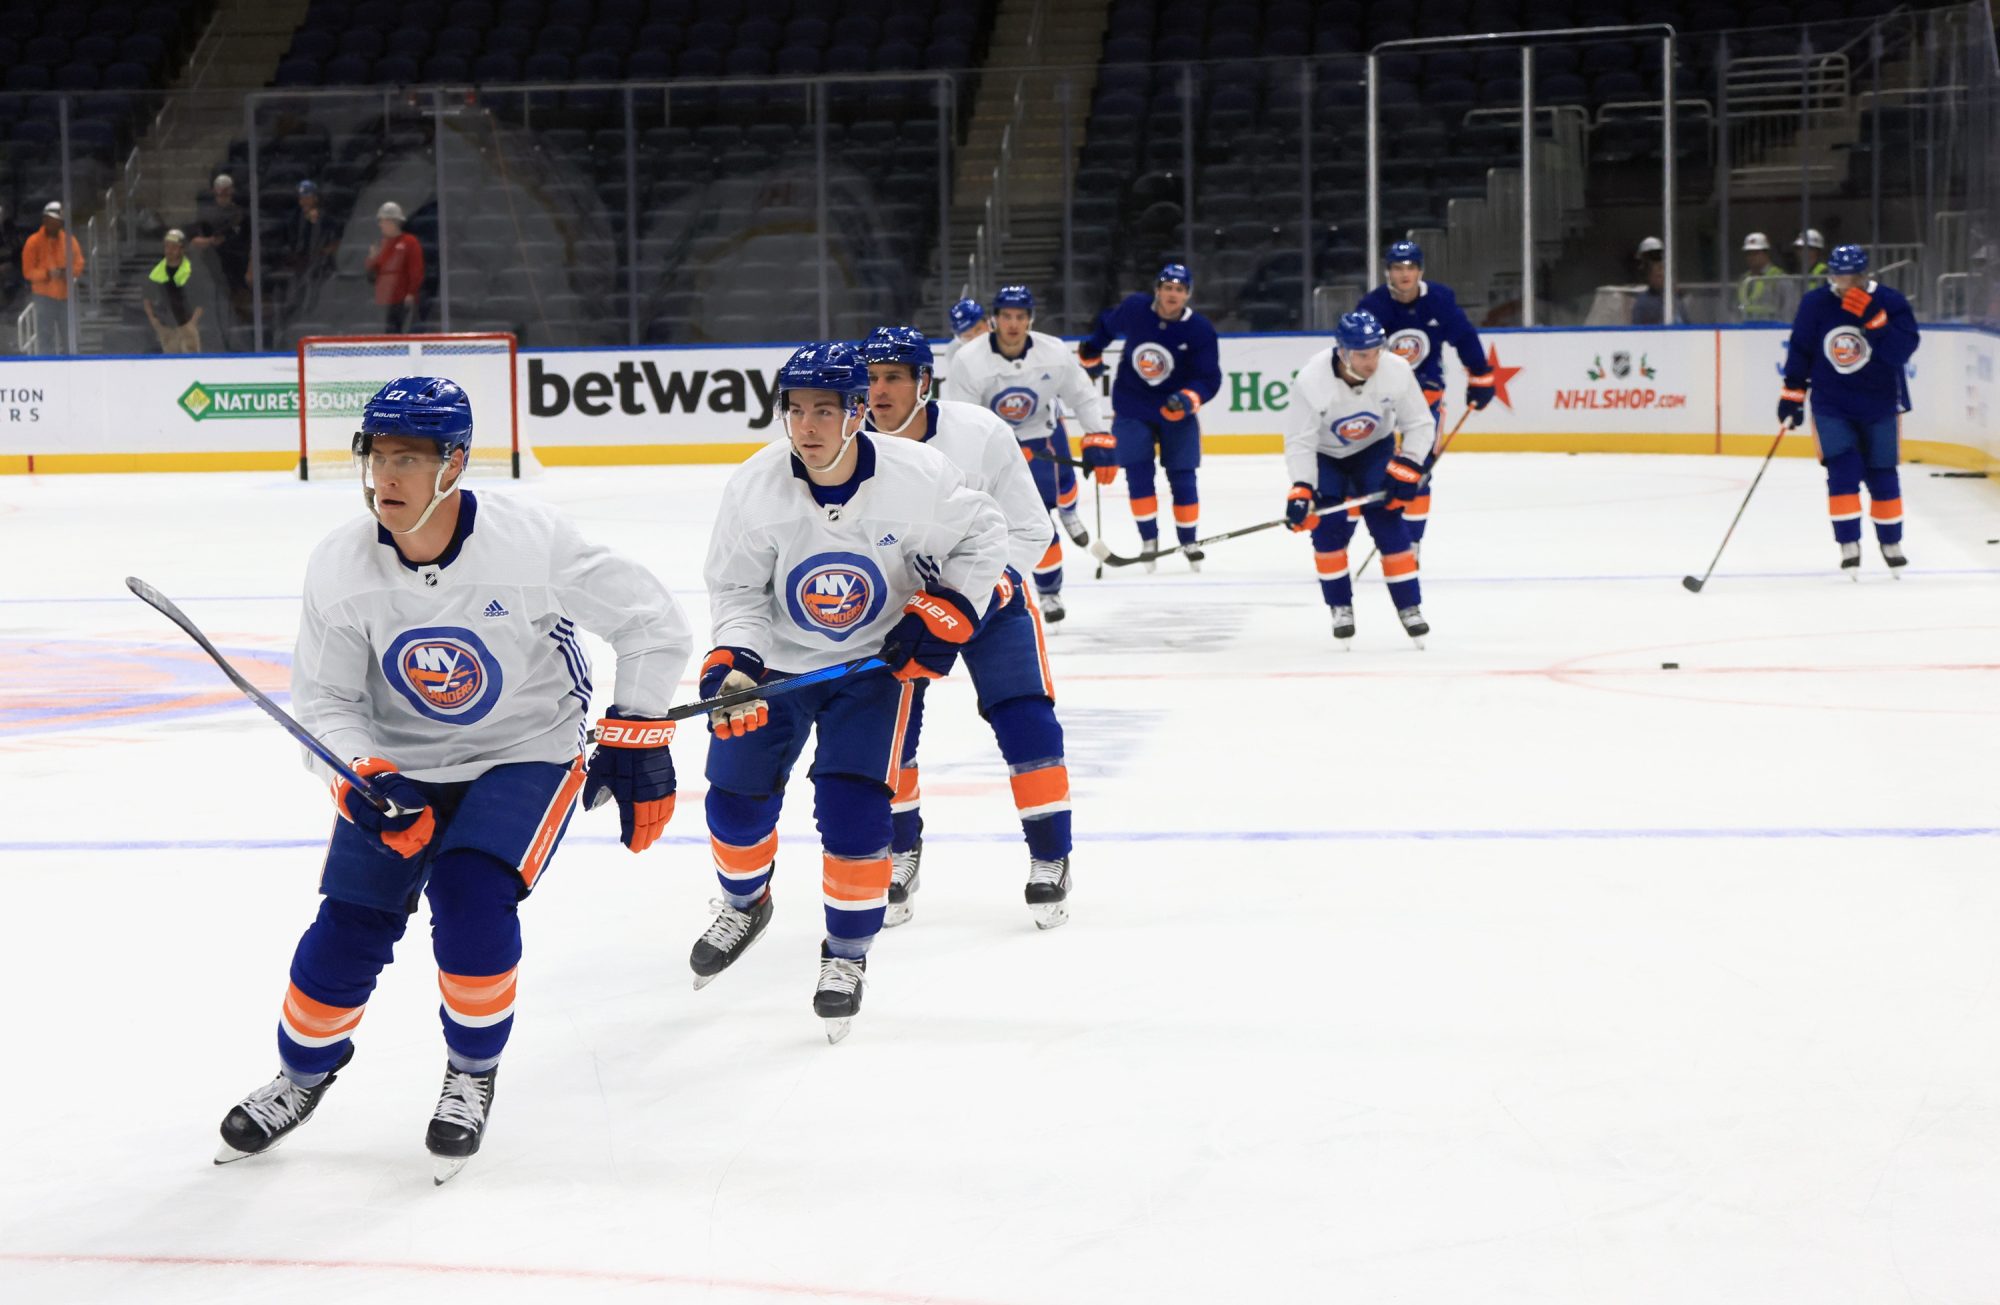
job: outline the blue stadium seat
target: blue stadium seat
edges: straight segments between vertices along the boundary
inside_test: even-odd
[[[517,55],[506,52],[490,52],[479,57],[472,65],[473,76],[476,81],[484,83],[502,83],[520,81],[522,74],[521,61]]]
[[[463,83],[472,80],[471,65],[463,55],[443,53],[433,53],[422,63],[422,79],[431,82]]]
[[[420,80],[420,65],[418,59],[399,53],[391,53],[375,61],[371,74],[371,80],[376,83],[383,83],[400,86],[414,84]]]
[[[450,55],[469,60],[477,56],[483,43],[482,33],[476,28],[454,25],[442,29],[437,32],[431,47],[432,53],[438,55]]]
[[[339,42],[339,54],[356,56],[371,61],[380,57],[385,51],[383,31],[373,28],[357,28],[344,33]]]
[[[322,72],[325,85],[359,86],[368,84],[373,65],[371,60],[358,55],[338,55],[324,64]]]

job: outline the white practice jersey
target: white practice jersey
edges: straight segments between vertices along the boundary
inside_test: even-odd
[[[933,372],[934,383],[937,388],[934,392],[940,393],[954,359],[968,344],[980,342],[991,332],[985,329],[979,329],[972,333],[955,336],[945,345],[941,353],[937,354]]]
[[[970,486],[994,498],[1006,522],[1006,561],[1023,577],[1030,576],[1054,539],[1048,515],[1013,431],[994,414],[966,402],[933,401],[911,419],[909,433],[917,433],[920,441],[946,456],[961,472]]]
[[[1022,356],[1010,359],[1000,353],[998,333],[989,333],[984,344],[974,342],[954,355],[942,393],[945,399],[970,403],[988,409],[1010,425],[1021,442],[1044,440],[1057,428],[1057,401],[1082,424],[1085,433],[1109,431],[1110,425],[1100,390],[1084,371],[1074,351],[1056,337],[1031,330]]]
[[[715,645],[748,648],[774,670],[801,673],[875,653],[912,595],[929,585],[942,586],[981,604],[1000,581],[1007,558],[1007,523],[992,497],[971,487],[949,458],[917,441],[863,432],[847,455],[856,459],[859,483],[846,503],[822,507],[814,498],[804,469],[783,439],[758,450],[734,472],[724,491],[705,566]]]
[[[609,642],[618,654],[613,704],[635,716],[663,715],[692,653],[692,629],[677,603],[653,574],[635,561],[585,540],[569,520],[544,506],[511,496],[462,492],[458,541],[435,563],[415,567],[404,559],[372,516],[347,523],[324,539],[309,559],[292,679],[292,714],[339,757],[382,757],[413,778],[444,782],[470,779],[499,764],[530,761],[568,763],[579,754],[592,691],[589,665],[576,631],[585,629]],[[330,781],[332,773],[309,755],[308,767]]]
[[[1358,388],[1336,374],[1334,347],[1312,354],[1294,378],[1285,415],[1285,453],[1287,470],[1294,482],[1318,484],[1317,453],[1341,459],[1400,433],[1402,455],[1420,464],[1429,456],[1436,439],[1435,423],[1410,364],[1384,349],[1374,374]]]

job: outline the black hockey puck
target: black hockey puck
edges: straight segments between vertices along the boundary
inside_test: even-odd
[[[1663,662],[1660,669],[1679,669],[1680,667],[1678,662]]]

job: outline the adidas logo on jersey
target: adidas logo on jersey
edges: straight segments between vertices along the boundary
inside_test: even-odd
[[[489,602],[483,612],[484,616],[490,618],[505,617],[510,613],[497,599]]]
[[[877,546],[886,547],[894,544],[897,540],[897,536],[893,533],[889,533],[877,541]]]

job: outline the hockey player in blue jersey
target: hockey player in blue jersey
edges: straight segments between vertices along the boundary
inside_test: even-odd
[[[1362,298],[1357,309],[1371,313],[1386,331],[1388,351],[1404,359],[1414,371],[1439,432],[1443,432],[1444,349],[1455,349],[1468,375],[1465,402],[1470,410],[1483,410],[1495,396],[1494,378],[1479,336],[1448,287],[1423,279],[1423,251],[1415,241],[1403,240],[1388,247],[1384,283]],[[1422,492],[1402,516],[1414,551],[1420,552],[1432,500],[1431,468],[1428,464]]]
[[[1113,420],[1109,436],[1086,435],[1082,460],[1092,467],[1100,484],[1109,484],[1119,466],[1126,470],[1130,503],[1150,572],[1158,546],[1155,449],[1167,475],[1181,553],[1196,571],[1205,555],[1196,545],[1199,521],[1197,472],[1200,462],[1199,408],[1214,397],[1222,385],[1216,332],[1207,319],[1186,306],[1191,293],[1191,274],[1185,264],[1167,263],[1158,275],[1153,295],[1134,294],[1100,315],[1095,330],[1079,347],[1079,360],[1093,377],[1103,374],[1102,352],[1115,338],[1124,337],[1125,346],[1112,390]]]
[[[1903,513],[1898,473],[1900,414],[1911,409],[1904,367],[1920,345],[1919,331],[1911,305],[1901,293],[1868,277],[1868,254],[1859,244],[1837,246],[1827,262],[1827,285],[1809,290],[1802,298],[1790,335],[1778,415],[1780,423],[1796,429],[1804,420],[1809,395],[1818,456],[1826,472],[1831,519],[1843,569],[1858,570],[1861,558],[1861,486],[1865,481],[1871,501],[1869,511],[1885,564],[1894,569],[1907,564],[1901,546]]]

